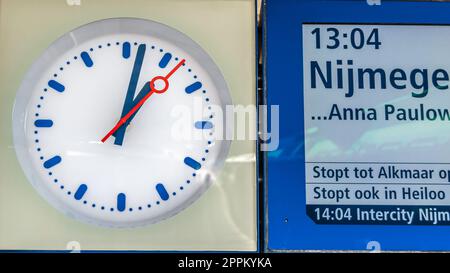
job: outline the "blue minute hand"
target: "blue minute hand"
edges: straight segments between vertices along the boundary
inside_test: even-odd
[[[143,61],[146,49],[146,44],[141,44],[138,48],[128,88],[121,116],[122,119],[136,103],[140,97],[146,96],[146,93],[150,92],[150,88],[146,88],[147,84],[142,89],[138,95],[135,99],[135,93]],[[122,145],[124,138],[126,129],[130,122],[134,116],[134,114],[126,123],[117,130],[114,134],[115,139],[114,144],[118,145]]]

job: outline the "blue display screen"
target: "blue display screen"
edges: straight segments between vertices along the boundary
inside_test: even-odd
[[[344,250],[429,251],[450,249],[450,53],[450,3],[439,2],[377,1],[266,1],[263,17],[265,89],[268,105],[279,105],[279,120],[270,120],[271,124],[279,122],[279,147],[267,153],[267,249],[271,251],[282,250]]]

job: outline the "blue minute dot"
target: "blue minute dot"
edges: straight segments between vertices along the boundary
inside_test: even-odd
[[[95,208],[96,206],[96,204],[92,204],[92,207]]]
[[[142,207],[138,207],[139,210],[142,210]]]
[[[104,210],[106,208],[103,206],[102,205],[101,210]]]
[[[156,204],[159,205],[160,203],[160,201],[157,201]]]
[[[61,184],[60,189],[64,189],[64,186],[62,185]]]

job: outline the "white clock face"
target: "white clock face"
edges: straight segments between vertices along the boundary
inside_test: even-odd
[[[107,226],[126,227],[148,224],[170,217],[189,205],[203,193],[216,175],[227,154],[230,143],[216,138],[215,131],[224,132],[222,120],[216,119],[214,109],[221,109],[231,103],[225,81],[216,66],[202,49],[185,35],[167,26],[146,20],[121,18],[103,20],[85,25],[68,33],[53,43],[32,66],[25,77],[17,94],[13,115],[14,139],[17,154],[22,167],[31,183],[52,205],[78,219]],[[195,136],[179,138],[177,128],[180,123],[194,132]],[[186,119],[186,113],[192,114],[192,118]]]

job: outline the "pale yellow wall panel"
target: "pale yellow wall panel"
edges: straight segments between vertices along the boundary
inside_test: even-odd
[[[52,207],[37,193],[26,179],[15,156],[12,135],[12,110],[15,94],[26,71],[37,57],[58,37],[77,27],[96,20],[115,17],[135,17],[149,19],[166,24],[187,34],[208,52],[221,70],[229,86],[233,103],[246,105],[255,103],[255,1],[213,1],[199,0],[159,1],[137,0],[130,1],[116,0],[81,0],[81,6],[69,6],[65,0],[0,0],[0,249],[35,249],[64,250],[69,241],[78,241],[82,249],[169,250],[257,250],[256,216],[255,141],[234,141],[226,164],[218,180],[199,200],[176,216],[162,222],[142,228],[128,229],[115,229],[99,227],[82,223],[67,217]]]

